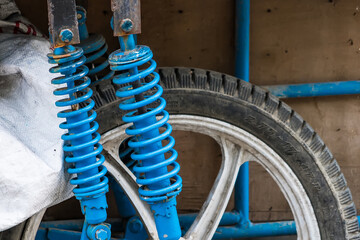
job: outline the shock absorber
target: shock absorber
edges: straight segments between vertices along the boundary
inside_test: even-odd
[[[95,104],[91,98],[92,94],[92,90],[88,87],[91,81],[86,75],[89,70],[84,64],[86,60],[82,49],[69,44],[77,42],[78,35],[76,26],[76,19],[75,2],[72,0],[66,0],[58,1],[48,0],[49,8],[50,31],[52,44],[55,50],[48,55],[49,63],[58,65],[50,69],[51,73],[62,74],[52,80],[53,84],[62,86],[54,91],[54,95],[59,96],[65,96],[64,99],[56,101],[55,106],[63,108],[58,114],[58,118],[65,118],[64,122],[60,124],[60,129],[65,129],[68,131],[61,137],[65,143],[63,148],[66,153],[65,161],[72,165],[67,171],[71,174],[76,174],[76,177],[70,180],[70,183],[76,186],[73,191],[77,199],[80,200],[82,213],[85,215],[85,220],[81,240],[93,239],[110,239],[110,225],[103,223],[107,217],[106,209],[107,205],[105,193],[108,192],[108,180],[105,175],[107,171],[103,164],[105,159],[101,154],[103,147],[99,144],[100,134],[96,132],[100,126],[95,122],[96,112],[92,110]],[[68,11],[59,11],[66,9]]]
[[[54,104],[59,107],[68,107],[58,113],[58,118],[64,118],[67,120],[60,124],[60,128],[69,130],[61,137],[66,143],[63,148],[65,152],[71,153],[64,160],[75,166],[67,170],[71,174],[77,174],[77,177],[70,180],[70,183],[77,186],[73,191],[76,197],[81,203],[81,208],[86,217],[87,224],[99,224],[106,220],[107,216],[106,211],[107,206],[105,194],[108,190],[108,181],[105,175],[107,171],[103,165],[105,158],[101,155],[102,149],[102,145],[98,143],[100,139],[100,134],[96,132],[99,127],[98,123],[94,121],[96,117],[96,112],[91,110],[94,106],[94,101],[90,99],[93,91],[88,87],[90,84],[90,79],[85,76],[88,71],[88,67],[84,66],[85,58],[82,50],[69,45],[65,47],[55,48],[54,52],[48,55],[50,63],[59,65],[50,69],[50,73],[59,73],[63,75],[52,80],[52,83],[57,85],[66,84],[67,88],[60,88],[54,91],[55,95],[60,96],[64,95],[69,96],[65,99],[59,100]],[[85,103],[85,107],[80,107],[80,103]],[[81,97],[78,97],[78,92],[82,92]]]
[[[108,47],[106,43],[105,38],[101,35],[93,33],[88,33],[86,22],[87,17],[87,13],[85,9],[81,6],[76,6],[77,13],[78,27],[79,29],[80,43],[75,46],[82,48],[86,57],[85,65],[89,68],[88,76],[91,80],[91,85],[95,85],[100,82],[112,78],[115,73],[109,69],[108,57],[107,53]]]
[[[176,196],[180,193],[182,185],[182,180],[178,173],[181,167],[176,161],[178,154],[173,148],[175,144],[174,138],[170,136],[172,128],[167,122],[169,118],[169,114],[164,110],[166,102],[161,96],[163,92],[162,87],[158,84],[160,79],[159,73],[154,72],[157,64],[152,60],[153,54],[149,47],[136,45],[134,39],[134,35],[124,35],[119,38],[121,49],[114,52],[109,56],[110,68],[115,71],[122,71],[122,73],[113,77],[113,83],[123,86],[115,94],[122,99],[119,108],[124,111],[129,111],[123,116],[122,121],[133,124],[125,130],[127,134],[133,136],[130,140],[128,144],[134,151],[131,155],[132,160],[137,161],[137,165],[133,167],[139,186],[139,192],[141,199],[149,203],[154,216],[160,239],[169,239],[173,240],[181,238],[181,232],[176,209]],[[129,19],[121,22],[125,30],[132,24]],[[171,156],[165,157],[166,152]]]

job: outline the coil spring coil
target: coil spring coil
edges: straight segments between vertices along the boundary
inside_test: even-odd
[[[114,73],[113,71],[109,71],[106,75],[99,78],[98,74],[102,71],[109,66],[109,64],[107,60],[106,53],[108,49],[108,46],[105,41],[104,37],[100,35],[94,34],[95,35],[90,35],[90,37],[79,44],[77,46],[81,47],[84,51],[86,58],[85,64],[87,65],[90,70],[89,69],[88,75],[92,80],[92,84],[94,84],[107,79],[111,79],[113,77]],[[104,57],[105,60],[97,66],[93,67],[92,64],[102,57]]]
[[[137,68],[147,63],[150,63],[149,67],[143,70],[137,71],[139,72],[131,76],[128,72],[114,76],[113,81],[115,84],[128,85],[119,89],[115,94],[121,98],[128,98],[119,104],[120,110],[130,111],[122,117],[123,121],[127,123],[134,123],[142,121],[147,118],[158,117],[155,123],[149,126],[141,128],[136,128],[132,125],[126,129],[126,134],[134,136],[138,136],[155,129],[164,128],[166,130],[153,139],[142,140],[138,141],[136,137],[132,137],[128,143],[131,148],[135,149],[135,152],[131,154],[133,160],[144,162],[156,156],[170,152],[171,156],[163,162],[148,166],[142,166],[138,163],[133,169],[137,178],[137,183],[141,185],[139,192],[141,198],[146,201],[151,202],[163,201],[180,193],[182,185],[182,180],[178,173],[180,169],[180,165],[176,161],[178,154],[173,148],[175,144],[174,138],[170,136],[172,129],[171,125],[167,123],[169,116],[168,112],[164,110],[166,102],[161,96],[163,92],[163,88],[158,84],[160,77],[158,73],[154,72],[157,63],[152,59],[153,55],[150,49],[145,46],[136,46],[145,49],[146,54],[132,61],[120,61],[114,56],[117,52],[112,53],[109,58],[110,66],[112,70],[119,71],[129,71],[130,69]],[[160,168],[166,167],[170,166],[174,167],[171,171],[161,176],[146,179],[139,177],[144,174]],[[167,145],[153,152],[140,154],[136,149],[140,148],[163,141],[168,141]],[[170,185],[161,189],[149,189],[148,185],[155,184],[167,179],[170,180]],[[149,90],[157,90],[153,95],[145,96],[144,100],[136,102],[134,96],[148,91]],[[148,108],[148,111],[142,114],[137,114],[136,109],[158,102],[157,108]],[[151,80],[141,84],[140,87],[133,89],[131,83],[149,76]]]
[[[78,19],[79,27],[82,25],[85,26],[86,32],[84,39],[81,39],[81,43],[75,46],[82,48],[86,57],[85,63],[89,69],[88,76],[92,81],[91,85],[107,79],[111,79],[115,73],[113,71],[109,70],[110,71],[100,78],[99,78],[98,74],[109,66],[107,59],[107,54],[108,46],[106,43],[105,39],[102,35],[96,34],[88,34],[86,27],[86,11],[82,6],[77,6],[77,14],[82,17]],[[105,60],[96,66],[94,64],[96,61],[97,63],[102,56]],[[78,28],[82,37],[81,32],[84,28]]]
[[[59,88],[54,91],[54,95],[60,96],[67,95],[70,97],[55,102],[56,107],[71,107],[71,109],[61,111],[56,115],[60,118],[66,118],[66,121],[60,124],[60,129],[68,129],[67,133],[63,134],[61,138],[66,142],[63,148],[65,152],[72,152],[92,148],[92,152],[76,156],[72,155],[66,157],[65,161],[69,163],[74,163],[75,167],[67,169],[70,174],[77,174],[78,177],[71,179],[70,183],[77,186],[73,191],[77,199],[81,200],[84,199],[95,198],[104,194],[108,191],[108,180],[105,175],[108,170],[102,165],[106,159],[101,154],[103,149],[102,145],[98,143],[100,139],[100,134],[96,132],[99,127],[98,123],[94,121],[96,117],[96,112],[92,110],[95,104],[91,98],[92,94],[92,90],[88,87],[92,81],[86,75],[89,71],[87,67],[83,65],[87,59],[83,55],[83,50],[79,48],[75,48],[71,46],[66,46],[66,53],[61,55],[53,54],[48,54],[49,63],[58,65],[50,69],[50,73],[60,73],[66,75],[52,79],[52,84],[58,85],[63,84],[67,84],[67,88]],[[80,121],[70,123],[69,119],[86,113],[86,117]],[[96,169],[98,173],[92,176],[88,176],[79,178],[84,172]],[[73,129],[85,126],[91,126],[85,131],[74,133]],[[77,145],[73,142],[87,137],[93,139]],[[88,164],[83,163],[90,158],[95,158],[94,163]],[[83,81],[79,84],[75,86],[75,81]],[[81,162],[81,167],[75,165]]]

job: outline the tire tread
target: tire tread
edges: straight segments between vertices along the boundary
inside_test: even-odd
[[[265,112],[270,114],[281,122],[292,131],[292,133],[306,145],[308,145],[313,154],[318,160],[319,163],[324,170],[324,174],[329,180],[338,199],[338,206],[345,222],[347,239],[351,240],[360,239],[359,228],[356,214],[356,210],[351,194],[344,177],[340,170],[340,168],[335,159],[320,137],[306,121],[288,105],[267,92],[267,91],[257,86],[231,76],[213,71],[203,70],[204,69],[177,67],[178,68],[167,67],[157,69],[161,78],[161,85],[167,89],[180,88],[193,88],[213,91],[236,97],[260,108]],[[94,99],[96,102],[96,107],[100,107],[115,100],[115,89],[110,87],[110,89],[100,88],[99,91],[102,94],[94,94]]]

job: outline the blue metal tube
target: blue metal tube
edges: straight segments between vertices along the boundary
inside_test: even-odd
[[[234,239],[248,237],[260,237],[277,236],[296,235],[296,227],[294,221],[283,221],[281,222],[271,222],[267,223],[249,224],[248,226],[236,227],[221,227],[217,228],[216,232],[213,239]]]
[[[355,80],[353,81],[326,82],[320,83],[294,84],[288,85],[284,85],[262,86],[262,87],[269,90],[271,94],[272,94],[280,98],[287,98],[304,97],[327,96],[341,95],[354,94],[360,94],[360,80]]]
[[[81,231],[82,226],[84,221],[80,220],[64,220],[62,221],[50,221],[41,223],[40,228],[45,229],[50,228],[55,229],[59,229],[75,231]],[[221,226],[227,226],[236,225],[240,220],[241,215],[237,212],[225,212],[223,215],[219,224]],[[194,221],[198,214],[196,213],[192,213],[190,214],[179,214],[179,219],[181,227],[188,230]],[[107,222],[111,224],[113,230],[120,231],[119,229],[122,223],[122,219],[108,219]],[[115,182],[116,181],[109,177],[110,184],[113,180],[115,185],[120,188]],[[127,204],[124,206],[121,204],[116,205],[119,207],[126,207]],[[126,216],[120,216],[123,217],[128,217],[136,215],[134,214]],[[114,186],[111,183],[112,188]],[[132,207],[131,211],[134,211]],[[125,211],[121,213],[123,214],[125,212]],[[121,194],[125,195],[124,193]]]
[[[235,25],[236,29],[235,40],[235,76],[245,81],[249,81],[249,59],[250,37],[250,0],[236,0],[236,8]],[[235,209],[242,214],[242,222],[244,223],[249,222],[249,167],[248,163],[244,163],[241,167],[236,181],[235,188]]]
[[[250,221],[249,218],[249,163],[247,162],[240,167],[240,170],[237,179],[236,179],[234,196],[235,198],[235,210],[239,211],[241,215],[241,223],[244,224],[248,223]]]
[[[221,226],[228,226],[237,224],[240,221],[241,217],[239,213],[235,212],[225,212],[222,217],[219,224]],[[191,226],[198,214],[194,213],[195,214],[180,214],[179,217],[180,224],[182,228],[188,228]]]
[[[235,37],[235,76],[244,80],[245,81],[249,81],[249,60],[250,38],[250,0],[236,0],[236,5],[235,26],[236,30]]]
[[[85,25],[85,21],[81,22],[79,20],[79,31],[80,41],[82,41],[88,38],[89,36],[86,24]]]
[[[90,37],[89,36],[88,30],[86,24],[86,11],[83,7],[79,6],[77,6],[78,25],[79,31],[80,41],[82,41]]]

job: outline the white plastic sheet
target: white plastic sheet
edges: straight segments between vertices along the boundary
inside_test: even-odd
[[[70,177],[64,169],[62,148],[63,142],[60,138],[63,132],[58,126],[63,120],[56,117],[58,110],[54,104],[57,99],[52,93],[55,88],[51,83],[51,79],[56,75],[49,73],[50,64],[48,64],[46,55],[50,52],[50,44],[43,38],[22,35],[0,34],[0,232],[20,223],[42,209],[64,200],[70,197],[72,188],[68,182]]]

